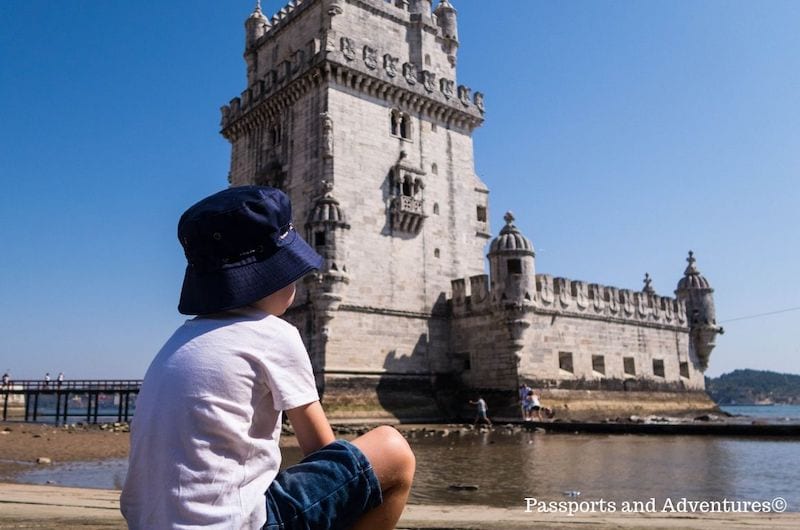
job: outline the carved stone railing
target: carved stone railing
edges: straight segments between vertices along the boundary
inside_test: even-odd
[[[393,198],[390,209],[393,229],[401,231],[415,234],[419,232],[425,217],[423,201],[404,195]]]

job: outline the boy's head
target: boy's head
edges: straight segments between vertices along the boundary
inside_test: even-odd
[[[320,268],[323,260],[297,233],[291,223],[291,203],[284,193],[274,188],[257,186],[245,186],[226,189],[202,200],[191,207],[182,215],[178,225],[178,236],[188,261],[179,306],[179,312],[189,315],[209,314],[249,305],[286,288],[312,270]]]

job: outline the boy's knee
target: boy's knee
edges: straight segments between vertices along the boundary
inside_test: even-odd
[[[370,432],[379,439],[381,448],[381,457],[386,459],[388,464],[395,472],[391,474],[398,476],[404,482],[410,483],[413,478],[416,464],[415,456],[408,443],[401,433],[394,428],[389,426],[380,426]]]

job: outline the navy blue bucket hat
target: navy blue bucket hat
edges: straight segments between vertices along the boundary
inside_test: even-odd
[[[257,186],[232,187],[205,198],[188,209],[178,223],[178,236],[188,261],[178,309],[182,314],[191,315],[209,314],[245,306],[263,298],[289,285],[313,270],[321,268],[323,260],[296,232],[291,222],[291,203],[286,194],[274,188]]]

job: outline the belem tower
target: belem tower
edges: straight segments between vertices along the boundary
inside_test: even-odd
[[[512,407],[520,381],[545,390],[545,399],[576,403],[580,400],[630,402],[636,395],[663,395],[704,394],[704,373],[720,327],[716,325],[712,288],[699,271],[693,254],[672,298],[654,293],[648,277],[641,292],[537,273],[534,244],[516,228],[511,212],[495,238],[488,224],[489,190],[474,172],[472,133],[484,120],[484,96],[457,79],[458,34],[457,11],[450,1],[412,0],[294,0],[268,19],[258,3],[245,23],[246,89],[222,108],[221,132],[232,145],[229,183],[271,185],[285,190],[293,199],[294,221],[325,260],[324,268],[298,285],[297,301],[286,317],[302,331],[329,414],[425,417],[457,414],[460,401],[479,392],[490,396],[490,405]]]

